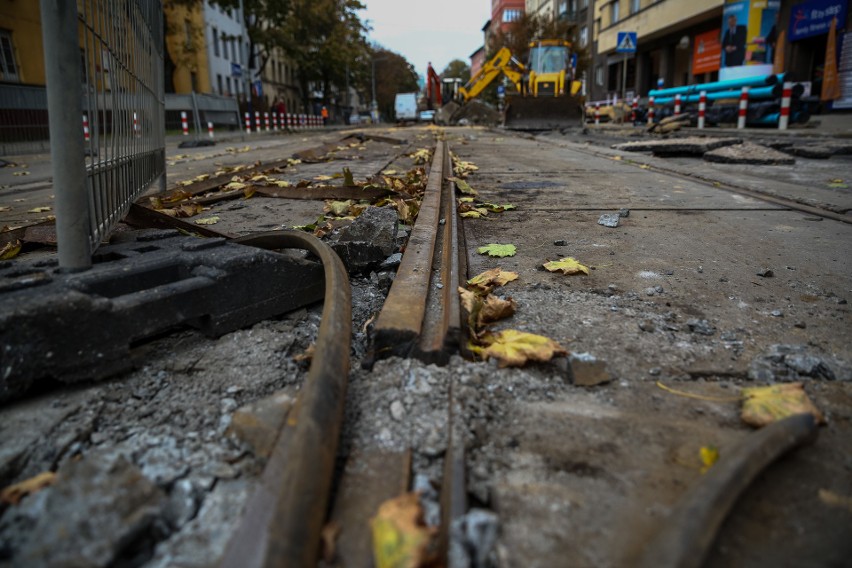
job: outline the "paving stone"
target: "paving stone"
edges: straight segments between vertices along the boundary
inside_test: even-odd
[[[674,138],[662,140],[652,140],[631,142],[613,145],[612,148],[623,151],[640,152],[650,152],[658,156],[700,156],[709,151],[723,147],[743,143],[741,138],[716,138],[694,137],[686,137],[684,138]]]
[[[748,142],[743,142],[745,143],[726,146],[709,151],[704,154],[704,160],[717,163],[764,165],[790,165],[795,163],[795,159],[791,156],[768,147]]]

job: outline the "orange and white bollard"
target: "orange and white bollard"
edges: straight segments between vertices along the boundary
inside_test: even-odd
[[[594,124],[599,126],[600,122],[600,103],[596,102],[595,104],[594,119]]]
[[[89,123],[88,118],[86,114],[83,114],[83,129],[84,139],[85,143],[90,141],[90,136]]]
[[[647,123],[651,125],[654,121],[655,115],[655,101],[653,96],[649,98],[648,104],[647,119]]]
[[[249,111],[244,113],[245,126],[246,134],[251,134],[251,123]]]
[[[268,112],[264,112],[264,119],[265,131],[269,132],[270,130],[270,125],[269,114]]]
[[[209,138],[213,139],[214,137],[214,128],[213,123],[208,121],[207,125],[208,127],[208,134]]]
[[[748,98],[749,87],[742,87],[740,98],[738,116],[737,129],[744,129],[746,125]]]
[[[181,121],[182,131],[184,136],[188,136],[189,132],[187,114],[186,112],[182,111],[181,114]]]
[[[783,86],[780,113],[778,126],[779,130],[785,130],[788,128],[789,122],[792,93],[792,88],[793,84],[790,82],[784,82]]]
[[[674,111],[674,115],[678,117],[681,113],[681,101],[682,103],[681,95],[677,94],[676,96],[675,94]]]
[[[701,91],[699,98],[698,117],[698,121],[697,125],[698,129],[703,129],[705,126],[706,100],[706,91]]]

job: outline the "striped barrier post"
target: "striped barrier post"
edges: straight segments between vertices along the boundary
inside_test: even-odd
[[[184,110],[181,113],[181,119],[182,131],[184,136],[188,136],[189,132],[187,114]],[[135,120],[135,115],[134,118]]]
[[[674,110],[674,115],[678,117],[681,113],[681,95],[677,94],[675,97]]]
[[[307,127],[307,118],[305,114],[301,114],[300,117],[300,129],[305,130]]]
[[[256,132],[260,132],[262,127],[261,124],[261,120],[260,113],[259,111],[255,111],[255,128]]]
[[[596,101],[595,105],[594,120],[595,125],[599,125],[600,123],[600,103]]]
[[[273,131],[278,131],[279,129],[278,115],[277,112],[273,111],[272,114],[272,125]]]
[[[138,116],[136,112],[134,112],[133,115],[133,129],[135,136],[140,137],[141,135],[139,124]]]
[[[208,127],[208,134],[209,138],[213,139],[214,137],[214,128],[213,123],[208,121],[207,125]]]
[[[270,125],[269,114],[268,112],[264,112],[264,119],[265,131],[270,131]]]
[[[632,104],[632,110],[631,121],[635,123],[637,119],[638,113],[638,97],[634,97]]]
[[[246,134],[251,134],[251,123],[249,111],[244,113],[245,126]]]
[[[655,116],[655,106],[654,108],[655,102],[653,95],[652,97],[649,97],[648,105],[647,122],[649,124],[653,124]]]
[[[699,99],[698,116],[698,129],[703,129],[705,126],[706,100],[707,91],[701,91]]]
[[[748,102],[748,97],[749,87],[742,87],[740,98],[738,116],[737,129],[744,129],[746,125],[747,110]]]
[[[287,128],[292,131],[294,129],[293,116],[292,114],[288,114],[286,118],[287,124]]]
[[[83,120],[83,127],[84,139],[85,143],[90,141],[90,136],[89,123],[88,118],[86,114],[83,114],[82,118]]]
[[[788,128],[793,84],[790,82],[785,82],[783,86],[780,113],[778,128],[780,130],[785,130]]]

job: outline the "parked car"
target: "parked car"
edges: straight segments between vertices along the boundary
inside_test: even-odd
[[[436,110],[424,110],[419,112],[419,122],[432,122],[434,121]]]

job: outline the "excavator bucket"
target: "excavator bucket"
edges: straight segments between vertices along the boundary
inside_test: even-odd
[[[554,97],[511,96],[506,99],[507,104],[504,117],[504,125],[507,129],[516,130],[555,130],[567,128],[582,128],[584,116],[582,101],[579,97],[570,96]]]

